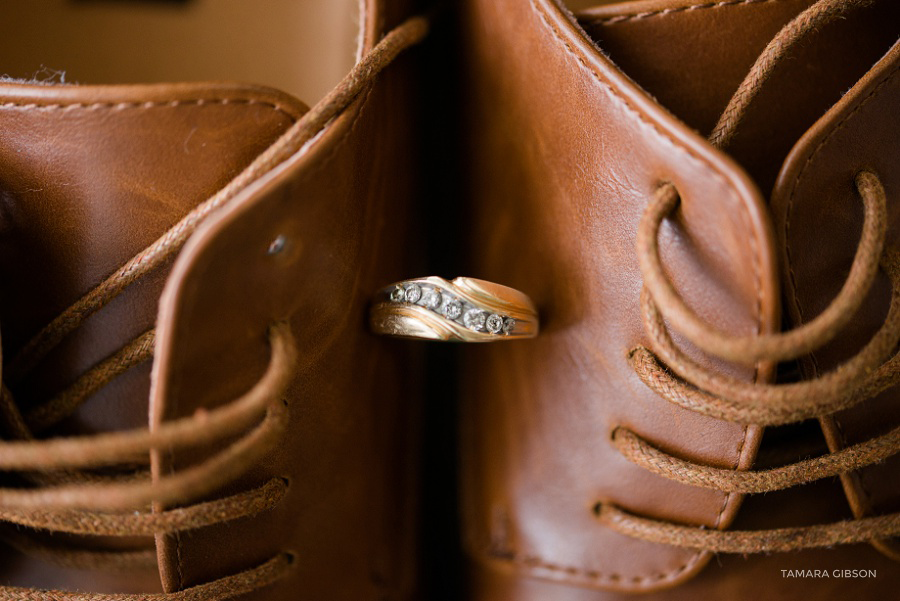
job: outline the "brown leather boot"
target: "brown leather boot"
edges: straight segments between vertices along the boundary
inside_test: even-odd
[[[4,7],[3,70],[12,76],[28,76],[42,64],[67,69],[66,79],[100,84],[173,78],[267,80],[294,93],[325,98],[310,109],[291,94],[264,87],[223,83],[106,85],[64,85],[4,80],[0,85],[0,273],[2,277],[3,388],[0,408],[0,599],[14,600],[408,599],[416,589],[416,402],[406,349],[365,331],[365,313],[370,291],[412,269],[405,247],[414,192],[412,91],[415,74],[409,55],[397,56],[424,36],[426,23],[412,16],[412,2],[371,0],[322,3],[148,3],[68,2],[18,3]]]
[[[625,593],[648,593],[647,599],[893,599],[900,584],[895,538],[900,532],[900,477],[896,348],[900,331],[897,221],[900,209],[900,4],[890,1],[816,0],[650,0],[600,6],[573,14],[555,0],[466,0],[463,21],[467,33],[472,201],[483,210],[473,228],[479,251],[473,275],[503,282],[530,294],[541,310],[542,334],[532,342],[471,348],[462,424],[463,525],[472,600],[621,600]]]

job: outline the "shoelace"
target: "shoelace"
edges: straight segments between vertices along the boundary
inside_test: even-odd
[[[0,442],[0,472],[16,472],[30,487],[0,489],[0,537],[21,551],[68,566],[98,568],[156,565],[156,550],[98,551],[44,544],[19,527],[70,534],[125,537],[154,535],[194,529],[260,513],[275,506],[287,493],[287,481],[277,477],[255,489],[212,501],[190,504],[192,500],[214,492],[258,463],[280,439],[288,423],[288,408],[282,398],[291,379],[297,353],[289,324],[279,322],[270,328],[271,359],[265,374],[247,393],[228,404],[194,416],[168,421],[155,430],[143,429],[70,438],[35,439],[35,435],[51,427],[75,411],[89,397],[122,373],[152,357],[156,331],[146,332],[77,379],[67,390],[22,416],[5,382],[0,389],[0,426],[17,440]],[[4,369],[4,380],[14,387],[63,340],[134,282],[171,260],[203,221],[258,178],[300,150],[370,85],[374,78],[404,50],[421,41],[428,32],[428,19],[414,16],[390,32],[352,69],[342,82],[224,188],[190,212],[180,222],[42,329]],[[96,594],[0,586],[0,597],[8,601],[177,601],[232,598],[265,587],[288,573],[293,556],[285,551],[257,567],[179,592],[158,594]],[[152,482],[146,471],[120,476],[103,475],[86,470],[100,467],[146,465],[149,452],[158,449],[198,447],[220,443],[238,436],[237,440],[201,463]],[[154,513],[151,504],[182,507]]]
[[[831,304],[812,321],[785,333],[733,338],[711,327],[688,308],[665,275],[659,257],[658,232],[663,220],[679,206],[678,190],[671,184],[662,184],[644,212],[638,229],[637,250],[644,286],[641,297],[642,319],[655,351],[639,346],[628,357],[639,378],[664,399],[688,410],[740,424],[779,425],[825,416],[857,405],[900,382],[900,353],[896,353],[900,334],[900,253],[884,249],[887,222],[887,203],[884,189],[875,173],[860,172],[854,182],[865,209],[863,230],[847,281]],[[826,455],[763,471],[738,471],[711,467],[680,459],[656,447],[631,430],[618,426],[612,433],[613,444],[628,460],[658,475],[682,483],[729,493],[758,493],[778,490],[850,472],[880,462],[900,452],[900,426],[875,438]],[[900,513],[801,527],[751,531],[726,531],[682,525],[635,515],[611,504],[599,503],[595,511],[600,522],[619,533],[644,540],[712,552],[747,553],[784,551],[874,541],[900,535]],[[725,360],[745,364],[796,359],[828,343],[848,325],[866,297],[881,265],[892,283],[891,305],[883,325],[859,353],[842,365],[816,379],[786,384],[762,384],[747,382],[708,370],[695,362],[675,345],[664,323],[676,324],[681,334],[706,353]],[[721,147],[732,138],[748,106],[786,51],[810,31],[852,9],[872,4],[875,0],[820,0],[791,21],[768,45],[728,105],[710,137],[714,145]]]

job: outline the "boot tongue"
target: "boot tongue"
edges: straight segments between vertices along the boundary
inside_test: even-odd
[[[3,334],[3,356],[8,363],[25,343],[60,313],[166,231],[193,208],[224,185],[285,131],[307,109],[297,99],[263,88],[224,85],[80,86],[43,86],[8,83],[0,87],[0,243],[0,324]],[[155,325],[157,301],[168,270],[164,268],[139,281],[73,332],[20,382],[8,383],[23,414],[59,393],[100,362]],[[93,432],[147,426],[150,360],[104,386],[52,434]]]
[[[576,15],[585,30],[622,70],[683,121],[708,136],[725,107],[765,47],[787,23],[817,0],[788,0],[781,2],[753,2],[691,3],[684,0],[651,0],[607,5],[581,11]],[[752,104],[733,141],[726,150],[746,169],[766,195],[770,194],[781,166],[796,141],[880,59],[897,38],[893,2],[887,1],[870,8],[852,10],[846,17],[821,28],[796,45],[780,63]]]

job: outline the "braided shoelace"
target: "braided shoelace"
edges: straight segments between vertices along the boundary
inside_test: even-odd
[[[297,353],[290,325],[281,322],[270,327],[271,359],[265,374],[246,394],[223,406],[188,417],[168,421],[153,430],[142,429],[85,436],[39,440],[34,437],[56,425],[117,376],[153,357],[155,330],[148,331],[78,378],[69,388],[23,416],[7,384],[14,389],[60,342],[137,280],[172,260],[201,223],[253,182],[301,149],[370,85],[376,75],[406,49],[422,40],[428,32],[428,20],[415,16],[389,32],[351,71],[344,80],[223,189],[194,209],[167,232],[43,328],[3,370],[4,381],[0,390],[0,428],[14,440],[0,441],[0,472],[14,473],[27,486],[0,488],[0,538],[24,553],[70,567],[105,569],[157,566],[155,547],[123,551],[100,551],[77,548],[70,543],[50,546],[34,535],[34,530],[90,536],[143,537],[194,529],[260,513],[275,506],[287,494],[287,480],[275,477],[258,488],[200,504],[192,501],[216,491],[256,465],[281,438],[288,424],[288,405],[282,400],[293,373]],[[257,590],[287,575],[293,555],[281,552],[257,567],[179,592],[155,594],[97,594],[0,586],[0,597],[5,601],[181,601],[231,598]],[[197,465],[152,481],[146,468],[150,451],[222,444],[228,441],[228,446]],[[114,467],[129,470],[125,476],[96,471]],[[180,508],[154,512],[152,505]]]
[[[887,206],[885,191],[876,174],[864,171],[855,176],[855,185],[864,207],[863,229],[848,278],[831,304],[813,320],[785,333],[732,338],[710,326],[688,308],[663,271],[659,255],[658,232],[663,220],[677,208],[680,196],[673,184],[662,184],[644,212],[637,232],[637,250],[644,286],[641,296],[642,319],[654,350],[640,346],[632,350],[628,359],[641,380],[664,399],[688,410],[740,424],[779,425],[827,416],[857,405],[900,383],[900,253],[885,249]],[[885,460],[900,452],[900,427],[865,442],[832,453],[776,468],[758,471],[737,471],[693,463],[664,452],[628,428],[616,427],[612,433],[613,444],[628,460],[662,477],[682,483],[729,493],[765,493],[848,473]],[[681,525],[635,515],[611,504],[600,503],[595,509],[600,522],[619,533],[648,541],[713,552],[744,553],[785,551],[863,542],[873,542],[900,535],[900,513],[802,527],[747,531],[726,531]],[[748,382],[708,370],[694,361],[675,345],[664,323],[677,324],[678,331],[702,351],[725,360],[748,365],[761,361],[777,362],[797,359],[828,343],[850,323],[875,281],[880,265],[892,284],[892,298],[885,322],[859,353],[845,363],[816,379],[786,384],[764,384]],[[872,4],[875,0],[820,0],[788,24],[768,45],[732,99],[710,138],[718,148],[729,142],[752,100],[787,49],[809,32],[851,9]]]

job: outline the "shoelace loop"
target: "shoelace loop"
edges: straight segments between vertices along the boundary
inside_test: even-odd
[[[757,384],[718,374],[697,364],[675,345],[664,322],[681,324],[686,311],[699,321],[678,296],[664,292],[658,304],[649,284],[642,291],[642,312],[645,328],[665,367],[651,350],[641,346],[633,349],[628,358],[641,380],[666,400],[692,411],[733,422],[768,425],[783,424],[823,416],[857,405],[898,382],[900,327],[900,254],[883,250],[883,233],[886,227],[886,196],[876,175],[862,172],[856,179],[857,189],[867,209],[868,231],[880,233],[881,242],[866,241],[866,227],[854,263],[855,272],[866,274],[862,281],[842,287],[843,297],[828,308],[840,303],[841,311],[855,312],[868,293],[880,263],[892,283],[891,305],[883,325],[860,352],[838,368],[814,380],[788,384]],[[845,473],[878,463],[900,452],[900,428],[836,452],[770,470],[740,472],[693,463],[666,453],[627,428],[619,427],[612,432],[612,444],[631,462],[670,480],[729,493],[757,493],[773,491]],[[599,521],[622,534],[654,542],[718,552],[771,552],[863,542],[900,535],[900,513],[813,526],[759,531],[720,531],[681,525],[637,516],[613,505],[600,503],[595,510]],[[670,200],[673,189],[667,186],[657,195],[664,200],[650,203],[640,224],[639,251],[644,257],[658,253],[655,241],[662,221],[660,205],[670,212],[678,205]],[[789,347],[799,329],[780,336],[735,339],[736,343],[715,349],[754,348],[762,360],[776,360],[800,355]],[[850,319],[839,315],[802,332],[823,344],[834,337]],[[655,281],[655,289],[673,289],[657,261],[640,261],[645,283]],[[704,336],[712,328],[693,329],[691,334]],[[803,338],[797,345],[808,350],[814,349]],[[707,341],[706,351],[719,343]]]
[[[644,286],[640,295],[643,324],[652,341],[653,351],[642,346],[631,350],[628,359],[639,378],[662,398],[687,410],[739,424],[780,425],[825,416],[858,405],[900,382],[900,252],[884,249],[887,226],[887,201],[883,186],[875,173],[862,171],[854,179],[864,207],[863,229],[850,272],[837,297],[816,318],[786,333],[740,337],[726,335],[702,320],[688,308],[664,273],[659,255],[658,233],[663,221],[676,209],[681,199],[673,183],[662,184],[644,211],[637,233],[637,253]],[[900,426],[873,439],[826,455],[769,470],[741,472],[697,464],[668,454],[626,427],[616,427],[611,435],[612,443],[628,460],[662,477],[682,483],[729,493],[758,493],[778,490],[861,469],[900,453]],[[619,533],[644,540],[712,552],[747,553],[784,551],[862,542],[880,545],[881,539],[900,535],[900,513],[849,520],[830,524],[757,531],[724,531],[677,524],[635,515],[611,504],[601,502],[594,507],[598,521]],[[665,323],[678,324],[678,330],[700,350],[729,362],[752,365],[762,361],[780,362],[804,356],[828,343],[849,324],[874,283],[880,264],[892,283],[891,303],[885,322],[860,352],[842,365],[816,379],[786,384],[764,384],[744,381],[703,368],[679,349],[672,339]],[[727,105],[709,140],[720,149],[731,140],[751,102],[791,47],[814,30],[854,9],[872,5],[875,0],[818,0],[785,26],[769,43]]]

